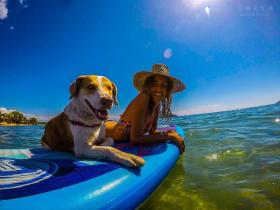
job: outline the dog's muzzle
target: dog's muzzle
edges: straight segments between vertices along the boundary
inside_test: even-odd
[[[86,104],[99,120],[107,120],[109,116],[108,113],[107,109],[110,109],[112,107],[113,101],[111,98],[112,101],[111,106],[110,103],[110,102],[106,100],[103,100],[103,103],[102,101],[103,97],[101,100],[101,101],[103,108],[104,109],[95,109],[87,99],[85,99]],[[108,106],[110,105],[110,107]]]
[[[100,99],[102,100],[101,101],[102,107],[104,107],[106,109],[110,109],[113,105],[113,99],[109,97],[104,97]]]

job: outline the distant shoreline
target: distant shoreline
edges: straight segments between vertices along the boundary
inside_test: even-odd
[[[31,124],[18,124],[14,123],[0,122],[0,127],[3,126],[3,127],[14,126],[30,126],[43,125],[47,123],[43,123]]]
[[[22,124],[10,123],[2,122],[1,121],[0,126],[34,126],[31,124]]]

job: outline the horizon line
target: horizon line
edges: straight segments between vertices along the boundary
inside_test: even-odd
[[[210,111],[204,110],[206,111],[201,110],[199,113],[199,108],[194,110],[197,110],[193,112],[189,109],[172,112],[172,114],[176,115],[178,117],[190,116],[208,114],[223,112],[226,112],[240,110],[254,108],[265,106],[274,105],[279,103],[280,101],[276,101],[278,102],[267,104],[265,104],[253,106],[246,106],[237,108],[232,108],[217,110]],[[6,113],[12,112],[13,111],[17,111],[23,113],[24,115],[31,116],[31,115],[37,117],[40,122],[46,122],[50,120],[52,118],[56,116],[57,115],[41,115],[26,113],[17,110],[11,109],[9,109],[4,107],[0,107],[0,113],[2,109],[7,111]],[[114,115],[110,115],[109,120],[118,120],[120,115],[121,114],[112,114]],[[202,109],[206,107],[200,107]]]

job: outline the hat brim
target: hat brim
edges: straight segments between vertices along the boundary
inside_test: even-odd
[[[140,71],[142,72],[137,72],[134,76],[133,83],[136,89],[142,92],[144,89],[145,80],[150,77],[156,75],[158,75],[166,77],[170,79],[173,85],[171,92],[174,93],[179,92],[185,89],[186,89],[186,85],[181,81],[172,76],[159,73],[154,72]]]

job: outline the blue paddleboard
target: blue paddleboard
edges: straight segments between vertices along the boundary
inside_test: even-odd
[[[24,149],[0,149],[0,210],[45,210],[49,209],[62,210],[110,209],[134,209],[146,199],[157,187],[166,176],[174,165],[179,156],[179,150],[173,143],[163,143],[146,146],[132,147],[127,143],[118,143],[115,147],[123,151],[129,152],[140,156],[145,159],[145,165],[141,168],[136,169],[126,168],[120,165],[112,163],[97,161],[90,159],[78,159],[69,153],[57,152],[42,148]],[[175,130],[183,137],[185,132],[178,126],[164,126],[160,129],[171,129]]]

